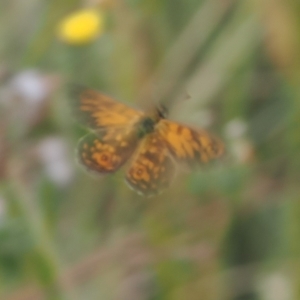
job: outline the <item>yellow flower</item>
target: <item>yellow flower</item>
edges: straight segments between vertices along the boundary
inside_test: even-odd
[[[59,24],[58,29],[58,34],[61,39],[65,42],[71,44],[78,45],[87,43],[93,40],[103,32],[103,25],[104,21],[103,18],[103,14],[99,10],[91,9],[84,9],[86,10],[81,10],[68,16]]]

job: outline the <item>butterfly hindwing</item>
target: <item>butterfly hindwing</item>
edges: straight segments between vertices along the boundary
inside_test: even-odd
[[[154,132],[146,136],[134,155],[126,176],[126,181],[130,187],[139,193],[147,196],[154,195],[170,185],[175,172],[175,167],[172,159],[169,154],[169,152],[161,138]]]
[[[100,134],[90,133],[83,137],[79,142],[77,150],[78,160],[86,169],[99,173],[110,173],[117,170],[129,159],[137,145],[138,140],[134,132],[124,129],[119,128],[108,130]]]

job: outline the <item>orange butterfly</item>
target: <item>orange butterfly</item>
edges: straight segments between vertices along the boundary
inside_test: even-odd
[[[72,104],[76,118],[84,125],[93,131],[79,140],[78,151],[78,157],[80,162],[89,170],[104,174],[114,172],[120,168],[127,160],[131,159],[126,176],[126,181],[130,187],[139,193],[147,196],[152,195],[169,186],[175,172],[174,161],[191,165],[206,162],[221,155],[223,151],[223,144],[217,139],[202,129],[193,129],[184,125],[165,119],[163,112],[158,110],[149,114],[136,110],[114,100],[108,96],[91,89],[77,88],[76,99]]]

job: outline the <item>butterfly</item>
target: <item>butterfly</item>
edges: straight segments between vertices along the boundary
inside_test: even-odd
[[[77,86],[73,92],[72,102],[73,114],[80,123],[90,129],[90,133],[80,139],[77,149],[78,161],[88,170],[101,174],[113,173],[129,160],[129,165],[125,179],[128,185],[138,193],[147,196],[154,195],[169,186],[174,176],[176,163],[194,166],[220,156],[223,152],[224,147],[221,141],[202,129],[194,129],[182,124],[166,119],[164,109],[157,109],[148,113],[134,109],[122,103],[116,101],[112,98],[95,90]]]

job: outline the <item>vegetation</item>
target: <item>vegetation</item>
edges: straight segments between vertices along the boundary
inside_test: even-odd
[[[0,2],[0,189],[0,298],[8,300],[72,299],[165,300],[190,299],[221,300],[280,300],[300,298],[300,184],[300,17],[300,6],[297,0],[243,0],[111,0],[23,1],[11,0]],[[226,153],[221,159],[190,172],[180,171],[171,187],[158,196],[145,198],[128,189],[123,180],[127,167],[111,175],[98,177],[90,176],[76,165],[74,151],[78,140],[87,131],[73,120],[69,111],[66,88],[70,81],[98,89],[132,106],[145,109],[163,102],[170,106],[170,118],[194,126],[205,127],[225,141]],[[93,28],[77,35],[64,36],[62,28],[76,12],[93,10]]]

